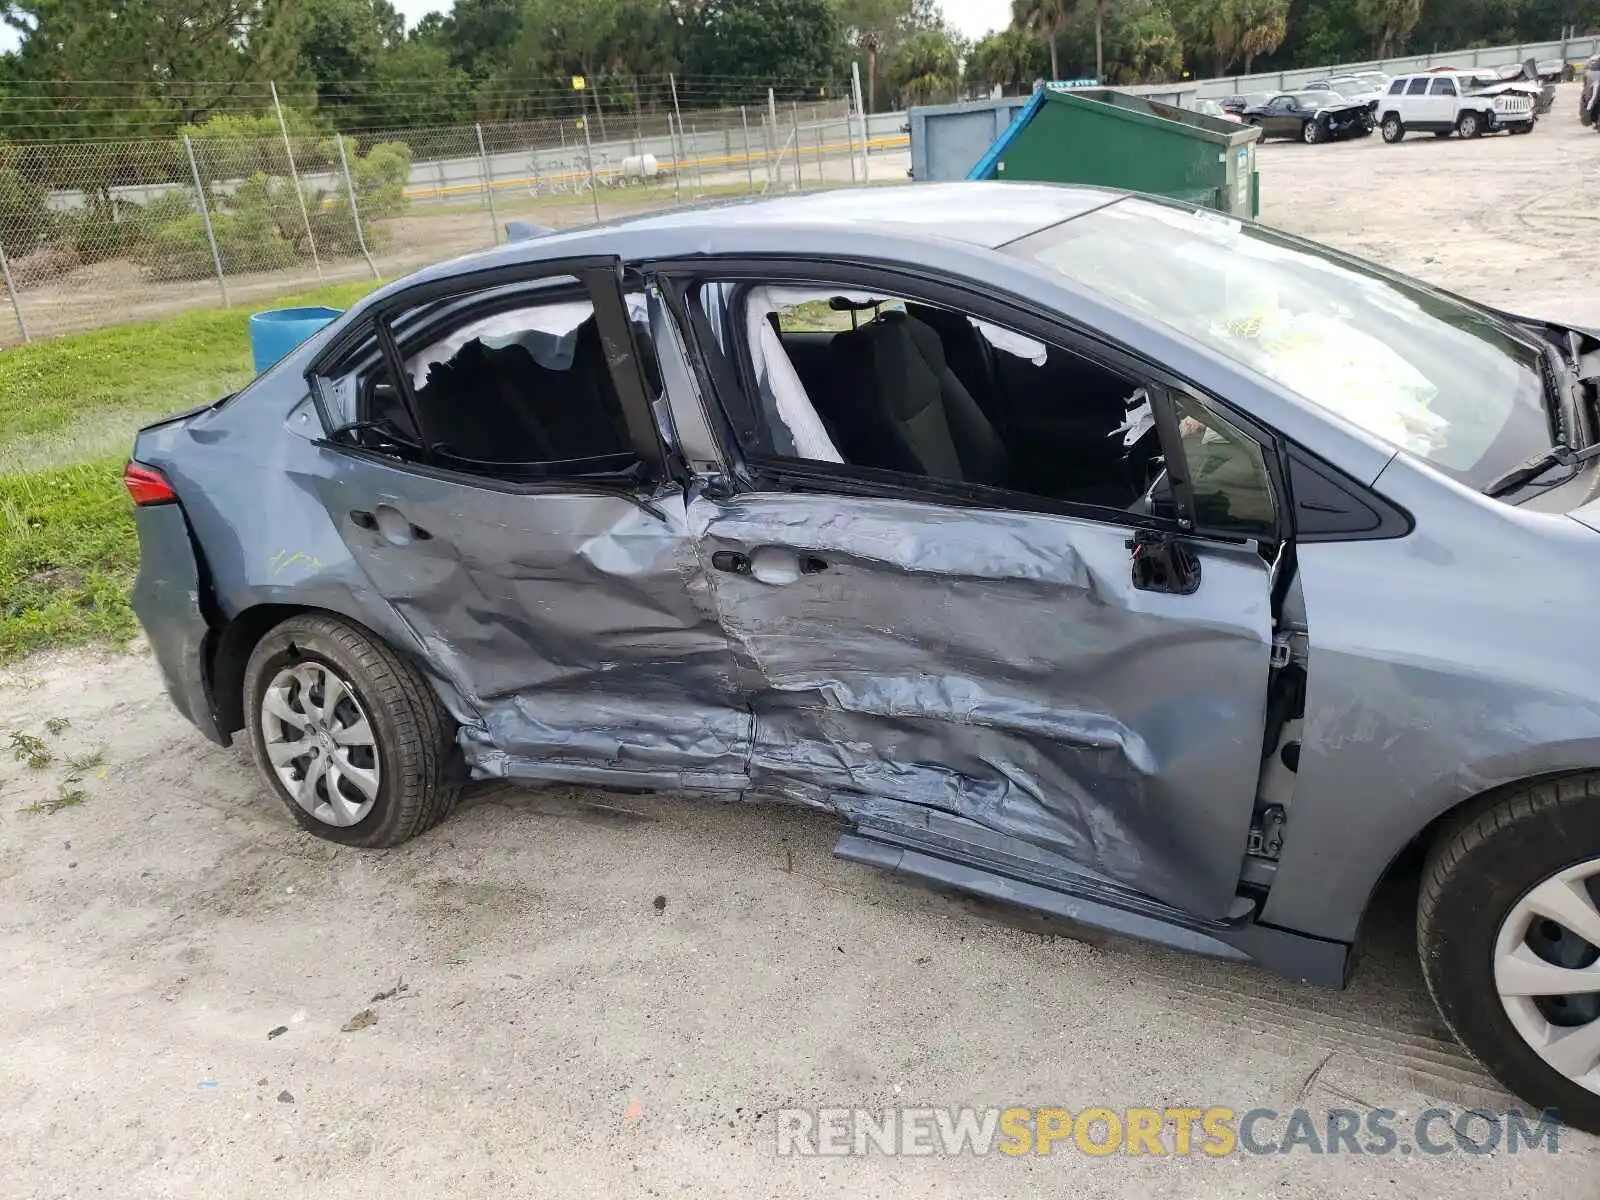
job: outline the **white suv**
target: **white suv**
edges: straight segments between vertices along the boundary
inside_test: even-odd
[[[1535,117],[1531,98],[1518,94],[1478,95],[1469,77],[1459,73],[1433,72],[1393,78],[1386,94],[1379,98],[1376,111],[1385,142],[1398,143],[1409,131],[1430,132],[1442,138],[1456,132],[1465,139],[1500,130],[1524,134],[1532,129]]]

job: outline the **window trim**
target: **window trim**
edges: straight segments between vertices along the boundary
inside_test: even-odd
[[[548,463],[505,464],[506,471],[488,476],[441,462],[419,413],[412,384],[393,327],[399,314],[429,303],[553,277],[575,278],[592,305],[608,369],[619,399],[634,454],[643,465],[645,480],[663,480],[668,474],[666,448],[652,408],[641,356],[626,305],[625,291],[628,274],[620,257],[592,255],[517,263],[428,280],[379,296],[311,361],[305,374],[324,432],[317,445],[340,451],[353,449],[348,443],[334,440],[335,424],[320,382],[331,371],[355,369],[351,356],[372,337],[395,383],[400,400],[425,444],[421,462],[383,457],[402,468],[430,467],[455,478],[502,480],[521,471],[531,475]],[[478,308],[470,303],[451,314],[451,319],[472,319]],[[425,324],[403,334],[408,341],[428,330]],[[501,305],[498,298],[484,305],[491,313]],[[599,459],[574,459],[564,462],[592,464]]]
[[[1045,341],[1147,387],[1166,465],[1171,472],[1171,447],[1180,446],[1169,395],[1182,392],[1227,417],[1262,445],[1264,457],[1276,465],[1280,453],[1278,438],[1262,439],[1258,423],[1233,420],[1234,410],[1124,347],[1064,319],[1061,315],[1008,292],[921,271],[905,264],[843,259],[819,265],[814,259],[785,256],[732,256],[651,262],[647,268],[673,300],[674,319],[690,318],[685,337],[698,364],[707,357],[693,328],[702,311],[691,293],[699,285],[776,283],[869,289],[979,317]],[[751,432],[764,428],[764,420],[750,392],[749,347],[736,329],[733,353],[726,356],[741,393],[730,402],[707,367],[700,384],[709,402],[718,405],[720,419],[710,422],[732,476],[743,489],[821,490],[816,484],[833,482],[851,495],[877,495],[970,507],[1061,515],[1132,528],[1144,528],[1236,544],[1250,539],[1195,532],[1192,499],[1173,485],[1180,512],[1176,519],[1050,498],[986,485],[940,480],[848,464],[817,463],[753,450],[738,434],[737,407]],[[1280,537],[1285,524],[1283,484],[1273,475]],[[1163,409],[1170,419],[1163,429]]]

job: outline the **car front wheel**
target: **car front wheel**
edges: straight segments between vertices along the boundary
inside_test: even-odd
[[[244,708],[255,763],[266,781],[302,827],[325,839],[352,846],[385,847],[399,844],[435,825],[453,808],[460,786],[449,777],[455,727],[430,686],[411,665],[367,631],[328,614],[304,614],[290,618],[267,633],[255,647],[244,674]]]
[[[1457,125],[1457,131],[1460,137],[1464,139],[1476,138],[1482,131],[1481,119],[1477,113],[1468,112],[1460,115]]]
[[[1326,139],[1327,131],[1320,122],[1314,120],[1305,122],[1302,132],[1303,140],[1308,144],[1317,144]]]
[[[1469,1050],[1508,1088],[1538,1109],[1554,1109],[1566,1125],[1600,1134],[1600,774],[1547,780],[1469,814],[1444,831],[1427,859],[1419,901],[1418,940],[1424,976],[1444,1019]]]
[[[1384,141],[1391,144],[1400,142],[1406,136],[1403,124],[1397,115],[1390,114],[1383,120],[1381,128]]]

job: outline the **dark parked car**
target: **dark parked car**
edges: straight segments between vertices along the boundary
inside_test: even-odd
[[[1261,138],[1288,137],[1314,144],[1328,140],[1369,135],[1374,127],[1371,111],[1365,102],[1349,100],[1333,91],[1302,91],[1272,96],[1265,103],[1244,108],[1243,120],[1262,129]]]
[[[1266,92],[1239,95],[1225,96],[1219,102],[1226,111],[1236,115],[1241,115],[1248,108],[1266,103],[1276,93]]]
[[[687,210],[532,238],[427,269],[373,294],[234,396],[142,429],[127,470],[143,555],[133,600],[176,706],[213,741],[244,734],[267,786],[306,830],[348,846],[394,846],[444,820],[469,776],[782,797],[835,816],[843,857],[1168,944],[1340,986],[1375,887],[1409,849],[1423,859],[1417,926],[1424,974],[1448,1024],[1512,1091],[1600,1132],[1600,432],[1595,419],[1600,338],[1492,310],[1286,234],[1202,209],[1091,188],[975,183],[848,191]]]

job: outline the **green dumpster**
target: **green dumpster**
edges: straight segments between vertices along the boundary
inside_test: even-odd
[[[1111,89],[1052,90],[1040,88],[974,167],[967,178],[1082,183],[1129,189],[1169,197],[1243,217],[1256,217],[1260,207],[1255,162],[1256,128]]]

